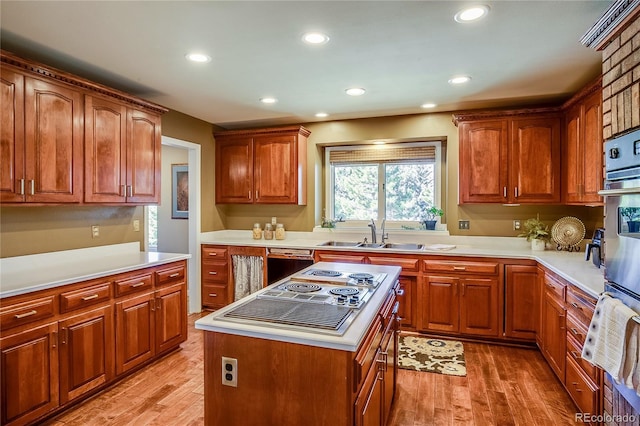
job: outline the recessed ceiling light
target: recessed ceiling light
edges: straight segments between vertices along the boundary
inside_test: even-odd
[[[485,16],[489,12],[489,7],[485,5],[479,5],[471,7],[459,11],[454,17],[455,21],[461,23],[465,23],[477,20]]]
[[[316,113],[315,116],[316,117],[320,118],[324,118],[328,116],[328,114],[324,112],[318,112],[320,113]]]
[[[187,59],[194,62],[203,63],[209,62],[211,61],[211,57],[205,54],[199,53],[190,53],[186,55]]]
[[[437,106],[437,104],[433,103],[425,103],[421,105],[422,108],[427,109],[433,108]]]
[[[345,90],[346,94],[347,94],[351,96],[360,96],[364,94],[365,93],[365,89],[361,88],[350,88]]]
[[[265,97],[260,99],[261,102],[267,104],[273,104],[277,102],[277,99],[273,97]]]
[[[373,144],[376,145],[383,145],[387,143],[383,140],[376,140],[378,141],[373,141]]]
[[[318,45],[316,44],[324,44],[328,42],[329,41],[329,37],[325,34],[317,32],[308,32],[310,33],[305,33],[302,38],[302,39],[305,43]]]
[[[469,82],[471,79],[471,77],[467,76],[457,76],[448,80],[448,83],[454,85],[463,84]]]

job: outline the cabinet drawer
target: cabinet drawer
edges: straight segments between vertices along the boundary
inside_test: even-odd
[[[128,294],[148,290],[152,288],[152,276],[149,272],[149,274],[139,275],[115,281],[116,295],[117,297]]]
[[[186,269],[182,263],[181,265],[157,271],[156,272],[156,285],[159,286],[183,282],[185,281]]]
[[[565,297],[566,286],[548,275],[545,275],[544,283],[546,292],[554,296],[557,300],[564,301]]]
[[[364,255],[349,254],[329,253],[317,252],[316,250],[315,257],[316,262],[326,261],[327,262],[334,262],[357,263],[364,263],[366,258]]]
[[[369,332],[360,346],[354,359],[354,391],[357,391],[360,387],[374,361],[382,340],[383,328],[382,322],[379,316],[377,316]]]
[[[376,265],[383,265],[400,266],[402,269],[402,271],[409,272],[419,272],[419,259],[415,258],[413,259],[409,258],[391,257],[386,257],[368,256],[369,260],[369,263]]]
[[[567,356],[566,371],[566,383],[565,387],[582,413],[598,413],[598,404],[599,388],[592,383],[581,374],[579,368],[570,356]]]
[[[585,360],[581,357],[582,348],[576,340],[568,336],[567,341],[567,357],[573,359],[574,361],[587,376],[595,383],[599,383],[599,369],[590,363]]]
[[[578,319],[572,315],[567,315],[566,318],[567,334],[574,338],[581,346],[584,344],[588,330],[588,326],[586,326]]]
[[[224,306],[228,303],[227,300],[227,290],[226,286],[210,285],[203,285],[202,289],[202,301],[203,305],[208,306],[214,306],[219,307]]]
[[[226,248],[217,247],[213,247],[203,246],[202,249],[202,261],[213,260],[217,260],[226,261],[228,252]]]
[[[471,262],[451,261],[423,260],[424,272],[439,272],[462,273],[484,274],[489,275],[497,275],[499,270],[499,264],[491,262]]]
[[[5,306],[0,309],[0,329],[5,329],[15,327],[42,319],[50,317],[54,315],[54,304],[55,296],[49,296],[26,302]]]
[[[228,281],[228,264],[215,262],[216,263],[202,263],[202,278],[204,282],[217,282],[226,284]]]
[[[60,300],[61,312],[66,312],[100,303],[109,300],[111,296],[110,282],[105,282],[91,287],[69,292],[61,293]]]
[[[589,325],[592,317],[595,310],[595,304],[588,301],[578,295],[573,291],[571,287],[567,287],[566,293],[567,311],[573,315],[578,319],[584,323],[587,329]]]

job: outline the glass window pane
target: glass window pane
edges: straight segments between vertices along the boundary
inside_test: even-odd
[[[333,217],[348,220],[367,220],[378,217],[378,165],[360,165],[338,165],[334,166],[334,208]]]
[[[386,180],[386,220],[422,220],[421,205],[433,206],[435,202],[434,190],[435,181],[434,177],[435,167],[434,163],[419,163],[415,164],[387,164],[385,168]]]

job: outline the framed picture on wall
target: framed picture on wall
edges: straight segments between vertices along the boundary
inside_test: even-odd
[[[188,164],[171,164],[172,172],[172,219],[188,219],[188,207],[189,203],[188,184]]]

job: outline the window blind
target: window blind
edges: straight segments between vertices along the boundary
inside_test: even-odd
[[[401,162],[405,161],[418,162],[435,162],[436,149],[435,146],[420,146],[418,147],[382,147],[358,149],[331,150],[329,154],[329,160],[331,164],[345,163],[384,162]]]

